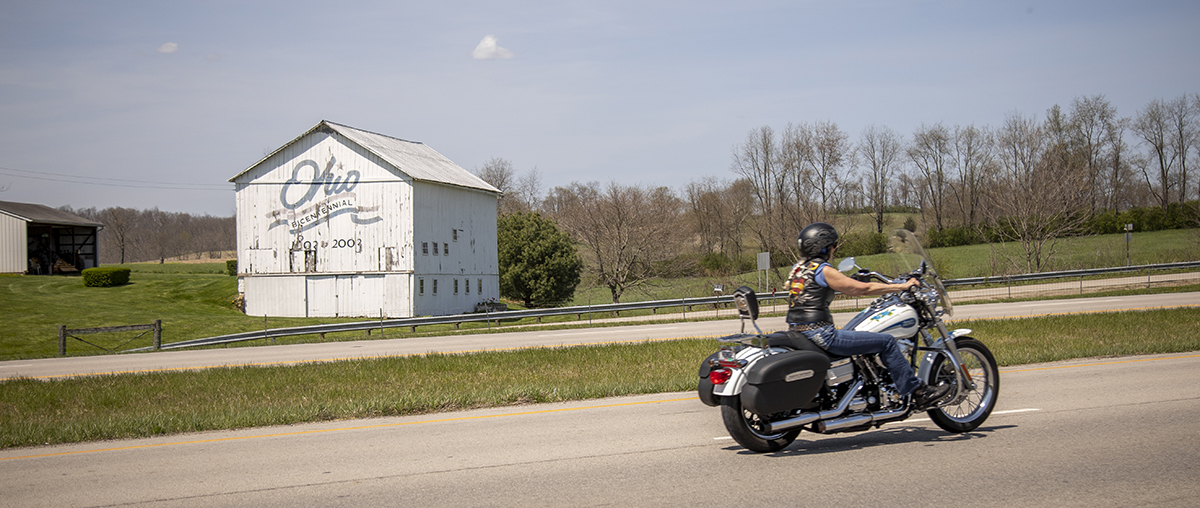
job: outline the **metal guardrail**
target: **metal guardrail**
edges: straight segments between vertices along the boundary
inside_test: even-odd
[[[1060,278],[1081,277],[1148,270],[1158,270],[1192,268],[1200,267],[1200,261],[1149,265],[1140,265],[1123,267],[1047,272],[1006,276],[978,277],[947,280],[942,283],[947,287],[965,285],[1012,282],[1019,281],[1044,280]]]
[[[365,331],[408,327],[415,331],[418,326],[441,325],[458,325],[471,322],[486,322],[535,318],[575,315],[582,319],[582,315],[597,314],[618,314],[626,311],[683,307],[684,316],[691,307],[714,305],[719,306],[733,303],[733,295],[672,299],[616,304],[609,304],[543,309],[535,309],[443,316],[392,319],[268,329],[177,342],[161,345],[160,349],[165,350],[303,335],[322,335],[326,333]],[[1082,270],[1037,273],[1007,276],[954,279],[943,281],[946,287],[981,284],[1053,279],[1149,270],[1161,270],[1200,267],[1199,262],[1189,262]],[[759,301],[768,301],[787,297],[787,292],[758,293]],[[147,351],[153,348],[141,348],[126,351],[131,352]]]

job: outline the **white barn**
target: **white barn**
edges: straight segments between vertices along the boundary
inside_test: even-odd
[[[235,183],[239,288],[247,314],[286,317],[407,317],[472,312],[479,303],[498,298],[497,211],[500,191],[425,145],[324,121],[229,180]]]

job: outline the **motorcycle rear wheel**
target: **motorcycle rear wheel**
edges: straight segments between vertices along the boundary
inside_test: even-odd
[[[739,396],[723,396],[721,400],[721,411],[724,424],[731,437],[738,443],[749,450],[760,453],[766,453],[778,451],[790,445],[800,433],[800,428],[779,433],[765,434],[762,430],[764,422],[759,415],[753,413],[743,408]]]
[[[955,340],[960,358],[964,363],[976,387],[965,393],[957,404],[937,407],[926,412],[941,429],[954,433],[964,433],[975,429],[986,420],[996,405],[1000,383],[997,364],[990,350],[979,341],[969,337],[962,337]],[[953,366],[946,356],[939,356],[933,363],[931,385],[940,382],[955,383],[956,379]]]

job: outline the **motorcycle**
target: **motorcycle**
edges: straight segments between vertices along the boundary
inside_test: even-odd
[[[764,334],[757,324],[758,310],[757,294],[744,285],[733,293],[743,332],[722,338],[720,349],[700,363],[698,393],[705,405],[721,408],[722,420],[731,437],[746,449],[762,453],[777,451],[791,445],[802,429],[823,434],[869,430],[890,422],[902,421],[919,412],[910,395],[901,396],[878,354],[844,357],[829,354],[798,332]],[[969,432],[983,423],[993,411],[998,397],[999,381],[997,364],[990,350],[966,329],[949,330],[942,319],[952,315],[952,305],[939,276],[914,233],[900,229],[888,241],[895,269],[908,271],[894,278],[858,266],[853,256],[840,262],[837,269],[845,273],[857,270],[851,277],[861,281],[877,280],[887,283],[902,283],[914,277],[922,283],[905,291],[880,296],[849,321],[844,328],[890,334],[895,338],[919,378],[930,385],[949,383],[953,388],[926,412],[938,427],[953,433]],[[747,320],[754,326],[755,334],[745,333]]]

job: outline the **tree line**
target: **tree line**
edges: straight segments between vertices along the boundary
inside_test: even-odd
[[[1123,117],[1103,95],[1077,97],[1065,109],[1055,104],[1040,118],[1014,111],[998,126],[923,124],[907,136],[886,126],[870,125],[854,139],[833,121],[791,124],[778,131],[769,125],[753,129],[731,150],[731,178],[703,177],[679,189],[617,183],[575,182],[542,192],[537,168],[518,175],[509,161],[495,157],[475,172],[504,193],[500,215],[536,213],[547,217],[573,239],[590,261],[588,279],[610,289],[614,303],[628,290],[660,276],[694,274],[698,270],[744,269],[750,248],[771,252],[774,260],[787,264],[798,257],[795,235],[805,225],[818,221],[834,223],[847,241],[866,253],[883,251],[884,214],[900,211],[920,216],[927,244],[940,245],[992,242],[1021,246],[1000,271],[1042,271],[1053,257],[1060,238],[1088,233],[1100,217],[1111,223],[1130,210],[1150,207],[1195,221],[1195,201],[1200,195],[1200,178],[1195,167],[1200,151],[1200,93],[1152,101],[1132,116]],[[858,219],[869,215],[869,225]]]
[[[1194,200],[1200,196],[1200,178],[1195,167],[1200,151],[1200,93],[1154,101],[1126,118],[1102,95],[1075,98],[1066,108],[1054,105],[1040,118],[1013,112],[998,126],[923,124],[907,135],[885,126],[871,125],[853,138],[833,121],[789,124],[779,131],[769,125],[752,129],[731,149],[730,178],[705,176],[676,188],[637,184],[578,182],[543,190],[537,168],[519,174],[508,160],[493,157],[474,172],[503,192],[500,217],[526,215],[501,229],[531,227],[554,248],[541,253],[552,257],[564,244],[556,233],[567,235],[570,248],[578,247],[587,263],[578,265],[568,257],[553,258],[558,269],[586,271],[586,281],[608,288],[615,303],[628,291],[659,277],[719,274],[753,269],[753,252],[769,251],[777,264],[788,264],[798,256],[794,238],[801,227],[817,220],[833,223],[844,235],[843,253],[881,251],[885,214],[899,212],[922,219],[905,224],[935,246],[994,241],[1017,244],[1021,253],[998,271],[1041,271],[1052,257],[1059,238],[1088,232],[1089,224],[1104,223],[1111,230],[1131,210],[1155,209],[1194,221]],[[142,262],[236,249],[235,218],[115,207],[103,209],[63,209],[106,225],[100,234],[100,263]],[[555,304],[571,295],[528,287],[520,298],[534,304]],[[542,280],[572,281],[570,274],[542,275]],[[531,214],[550,221],[550,226],[527,217]]]
[[[104,264],[117,264],[155,261],[162,262],[169,258],[192,257],[199,260],[203,256],[214,259],[230,255],[236,250],[236,225],[234,217],[215,217],[207,215],[198,216],[184,213],[162,211],[156,208],[144,210],[121,207],[72,209],[68,206],[59,209],[105,225],[98,234],[99,250],[99,263]]]

